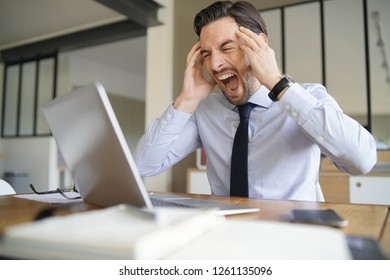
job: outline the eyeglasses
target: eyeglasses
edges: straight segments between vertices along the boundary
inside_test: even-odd
[[[56,190],[44,191],[45,192],[37,191],[35,188],[33,184],[29,184],[30,187],[34,193],[40,195],[47,194],[51,194],[58,193],[62,195],[65,198],[70,200],[81,199],[81,196],[75,196],[77,197],[70,196],[66,194],[67,192],[80,193],[74,185],[71,189],[67,189],[63,190],[59,188],[55,189]]]

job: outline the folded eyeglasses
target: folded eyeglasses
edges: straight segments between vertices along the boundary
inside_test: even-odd
[[[30,187],[34,193],[39,195],[50,194],[58,193],[62,195],[65,198],[70,200],[81,199],[81,196],[70,196],[65,193],[67,193],[71,192],[75,193],[79,193],[79,192],[75,186],[69,189],[62,189],[58,188],[54,190],[46,191],[37,191],[33,184],[29,184]]]

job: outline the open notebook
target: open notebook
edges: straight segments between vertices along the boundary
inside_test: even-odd
[[[208,208],[219,208],[220,214],[227,215],[259,211],[259,209],[232,204],[216,203],[203,200],[168,194],[154,194],[149,196],[143,183],[115,114],[105,90],[101,84],[95,83],[61,96],[47,103],[42,106],[45,117],[67,166],[71,172],[75,185],[78,189],[82,198],[85,202],[104,207],[120,204],[129,204],[138,208],[152,210],[153,206],[151,199],[157,202],[159,206],[163,206],[170,202],[174,202],[176,206]]]

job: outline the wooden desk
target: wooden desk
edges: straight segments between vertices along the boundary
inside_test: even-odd
[[[182,195],[224,202],[228,203],[245,205],[253,207],[258,207],[262,210],[258,212],[238,215],[228,216],[229,219],[239,219],[262,220],[289,222],[289,214],[292,209],[325,209],[329,208],[333,209],[341,215],[345,219],[349,220],[349,225],[341,230],[347,235],[373,238],[379,242],[387,255],[390,255],[390,232],[389,207],[380,205],[347,204],[291,201],[265,200],[240,198],[234,197],[218,197],[205,195],[181,194]],[[31,221],[35,216],[37,212],[49,206],[53,206],[45,203],[23,199],[11,196],[4,196],[0,198],[0,233],[9,225]],[[87,209],[98,209],[95,206],[87,205]]]

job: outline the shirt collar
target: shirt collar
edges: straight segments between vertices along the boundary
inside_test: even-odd
[[[264,108],[269,108],[273,102],[268,96],[269,90],[264,86],[260,86],[260,88],[249,98],[248,102],[250,102]],[[226,102],[230,105],[228,105],[233,111],[236,107],[236,106],[231,104],[226,98]]]
[[[264,108],[269,108],[273,102],[272,101],[268,96],[269,91],[265,86],[261,86],[249,99],[248,102],[250,102]]]

